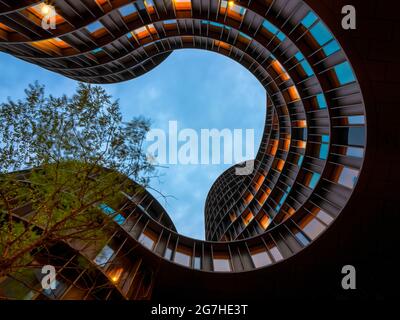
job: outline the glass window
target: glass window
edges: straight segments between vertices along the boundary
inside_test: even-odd
[[[308,186],[312,189],[314,189],[316,186],[321,176],[321,175],[317,173],[313,173]]]
[[[363,124],[365,123],[365,119],[364,116],[349,116],[348,119],[349,124],[354,125]]]
[[[104,27],[102,23],[99,21],[97,21],[87,26],[86,27],[87,30],[91,33],[93,33],[103,28]]]
[[[194,257],[194,267],[195,269],[200,270],[201,268],[201,258],[199,256],[195,256],[197,257]]]
[[[296,232],[295,234],[296,238],[300,241],[301,244],[305,246],[309,244],[309,240],[305,237],[303,233],[299,232]]]
[[[164,256],[167,260],[171,260],[172,258],[172,254],[173,252],[171,248],[167,247],[165,252]]]
[[[185,266],[190,267],[191,261],[191,257],[188,251],[189,250],[178,249],[175,254],[174,258],[174,262]]]
[[[315,15],[311,10],[301,22],[306,28],[309,28],[317,19],[316,15]]]
[[[319,221],[314,217],[310,215],[306,217],[299,223],[300,227],[307,236],[312,240],[314,240],[326,227]]]
[[[213,262],[214,266],[214,271],[221,272],[227,272],[231,271],[231,266],[229,257],[224,254],[220,254],[216,253],[217,254],[214,254]]]
[[[284,259],[283,258],[283,257],[279,250],[276,246],[272,246],[269,250],[275,261],[277,262]]]
[[[329,56],[336,52],[340,50],[340,47],[337,41],[335,39],[324,46],[323,50],[326,56]]]
[[[271,264],[272,262],[265,248],[260,248],[259,249],[251,250],[251,256],[254,264],[256,268],[260,268],[267,265]]]
[[[327,108],[327,104],[324,94],[321,93],[316,96],[317,97],[317,101],[320,108],[321,109]]]
[[[270,32],[275,35],[279,31],[278,28],[277,28],[267,20],[264,20],[263,24],[262,24],[264,28],[265,28]]]
[[[353,188],[357,182],[359,171],[347,167],[343,167],[340,176],[338,180],[339,183],[349,188]]]
[[[346,154],[346,155],[354,157],[362,158],[364,155],[364,149],[360,148],[352,147],[347,147]]]
[[[340,85],[344,85],[355,81],[356,80],[350,65],[347,61],[335,66],[334,69],[338,78]]]
[[[325,223],[325,224],[329,225],[333,220],[333,218],[328,214],[324,211],[319,209],[318,213],[316,215],[318,218],[319,219]]]
[[[134,5],[133,4],[129,4],[119,9],[119,10],[122,16],[124,16],[124,17],[133,14],[131,13],[135,13],[137,11]]]
[[[319,158],[323,160],[326,160],[328,156],[329,146],[329,145],[324,143],[320,145],[320,151]]]
[[[261,218],[260,223],[261,225],[264,230],[266,230],[270,224],[271,222],[271,220],[269,216],[267,215],[265,215]]]
[[[114,251],[110,246],[106,245],[100,252],[96,257],[94,260],[95,263],[100,266],[104,266],[111,258],[114,253]]]
[[[138,240],[139,242],[140,243],[151,250],[153,249],[155,242],[155,235],[150,234],[148,231],[144,231],[140,236]]]
[[[331,33],[327,28],[322,22],[319,22],[311,28],[310,31],[314,38],[320,46],[322,46],[328,42],[332,39],[333,39],[333,35]]]

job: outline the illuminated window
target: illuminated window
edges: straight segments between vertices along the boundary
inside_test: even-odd
[[[354,157],[361,158],[364,156],[364,149],[360,148],[352,147],[347,147],[346,150],[346,155]]]
[[[322,46],[328,42],[333,39],[333,35],[331,33],[327,28],[322,22],[319,22],[311,28],[310,31],[314,38],[320,46]]]
[[[251,201],[254,197],[252,193],[248,193],[245,198],[245,200],[244,200],[246,204],[250,203]]]
[[[192,6],[191,5],[191,0],[174,0],[176,10],[191,10]]]
[[[235,221],[237,217],[235,213],[233,212],[229,214],[229,215],[231,222],[234,222]]]
[[[249,212],[244,215],[243,219],[243,223],[247,226],[254,218],[254,216],[250,210]]]
[[[321,93],[316,96],[319,107],[321,109],[327,108],[327,104],[326,100],[324,96],[325,95]]]
[[[312,25],[314,24],[314,23],[317,19],[316,15],[312,12],[310,11],[301,22],[306,28],[308,28]]]
[[[321,176],[320,174],[316,173],[312,173],[311,179],[309,181],[308,186],[312,189],[314,189],[316,186]]]
[[[111,279],[113,283],[118,283],[124,270],[123,268],[115,268],[106,273],[108,274],[108,275]]]
[[[309,63],[305,60],[304,55],[300,52],[298,52],[295,56],[298,61],[306,74],[309,78],[310,77],[315,74],[314,73]]]
[[[340,47],[337,41],[336,40],[332,40],[334,41],[331,41],[323,47],[323,50],[326,56],[329,56],[336,52],[338,52],[340,49]]]
[[[293,102],[296,101],[300,100],[300,98],[297,88],[294,86],[288,88],[288,92],[290,96],[290,97]]]
[[[265,192],[261,194],[262,195],[258,198],[260,199],[258,200],[261,205],[264,204],[264,203],[269,196],[271,192],[271,189],[267,188]]]
[[[356,125],[365,124],[365,120],[364,116],[349,116],[348,119],[348,123],[352,125]]]
[[[304,234],[300,232],[296,232],[295,235],[295,236],[303,246],[305,246],[309,244],[309,241]]]
[[[289,75],[288,74],[284,69],[282,65],[276,60],[274,60],[271,64],[271,65],[275,71],[281,78],[284,81],[286,81],[290,79]]]
[[[270,224],[271,222],[271,220],[269,216],[267,215],[265,215],[261,218],[260,223],[261,225],[264,230],[266,230]]]
[[[349,63],[347,61],[335,66],[334,69],[335,71],[340,84],[340,85],[344,85],[355,81],[356,80],[353,72]]]
[[[145,0],[143,1],[147,11],[149,14],[153,14],[155,11],[154,4],[153,0]]]
[[[278,171],[282,171],[285,163],[285,161],[281,159],[278,159],[277,161],[276,168]]]
[[[128,4],[119,9],[120,14],[125,17],[130,15],[136,12],[138,12],[133,4]]]

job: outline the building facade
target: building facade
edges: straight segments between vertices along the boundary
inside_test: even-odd
[[[369,256],[385,256],[384,247],[393,245],[393,233],[383,227],[395,210],[395,184],[399,173],[394,169],[399,156],[391,149],[399,143],[395,120],[386,114],[400,115],[395,106],[397,93],[393,90],[377,101],[377,97],[388,86],[394,88],[399,82],[389,74],[389,66],[395,61],[393,56],[382,52],[381,44],[388,44],[392,40],[377,36],[378,30],[370,26],[373,12],[384,21],[382,5],[354,0],[360,23],[358,30],[344,30],[341,25],[343,1],[315,1],[311,0],[261,1],[148,0],[144,1],[116,0],[54,1],[55,13],[52,18],[56,28],[43,29],[42,23],[47,13],[46,5],[40,1],[3,1],[0,7],[0,50],[75,80],[92,83],[113,83],[133,79],[151,70],[167,58],[174,49],[195,48],[217,52],[237,61],[254,74],[267,91],[266,121],[261,145],[254,162],[254,169],[250,175],[237,175],[235,166],[222,174],[213,185],[207,197],[205,214],[207,242],[180,236],[171,224],[167,226],[144,212],[123,222],[120,227],[125,232],[127,241],[139,244],[136,254],[146,267],[158,271],[151,273],[151,288],[143,298],[161,299],[172,294],[183,298],[212,297],[233,297],[263,294],[295,297],[299,289],[309,296],[327,295],[335,297],[348,294],[340,288],[341,267],[350,264],[358,268],[363,284],[358,291],[360,295],[372,295],[382,291],[376,281],[372,282],[369,272],[379,262],[368,260]],[[392,39],[398,39],[400,31],[395,31],[396,19],[390,18],[385,24]],[[365,34],[377,35],[373,42]],[[122,298],[139,298],[128,293]]]

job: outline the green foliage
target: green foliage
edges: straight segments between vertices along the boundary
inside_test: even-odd
[[[149,177],[154,171],[153,165],[148,162],[143,147],[145,137],[150,128],[149,120],[137,118],[123,123],[118,101],[113,101],[103,88],[80,83],[73,96],[54,97],[45,95],[44,87],[35,82],[26,91],[26,96],[23,100],[15,101],[10,100],[0,105],[0,188],[0,268],[0,276],[9,272],[16,266],[20,267],[31,262],[35,253],[39,252],[49,244],[62,240],[99,241],[107,237],[112,217],[106,215],[97,207],[101,203],[106,203],[116,208],[122,201],[120,190],[135,192],[140,187],[130,182],[133,180],[144,186],[149,182]]]

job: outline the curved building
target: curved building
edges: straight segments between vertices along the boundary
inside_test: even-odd
[[[201,0],[145,1],[117,0],[54,1],[55,14],[52,18],[56,28],[43,29],[42,22],[46,15],[46,5],[39,1],[21,1],[2,1],[0,8],[0,50],[78,81],[94,83],[113,83],[132,79],[148,72],[162,62],[174,49],[195,48],[213,51],[235,60],[249,70],[266,89],[267,97],[265,128],[261,144],[249,174],[238,174],[239,165],[224,172],[213,185],[207,197],[205,215],[207,241],[195,240],[178,234],[170,221],[167,226],[145,212],[126,218],[120,227],[129,241],[139,244],[135,252],[145,266],[151,269],[151,288],[144,297],[162,298],[172,294],[183,298],[214,297],[245,297],[269,294],[295,297],[301,289],[307,296],[314,297],[323,294],[336,297],[347,294],[340,287],[342,265],[352,264],[359,268],[363,282],[359,290],[361,295],[375,294],[380,288],[368,288],[368,271],[372,263],[367,256],[383,255],[383,216],[393,209],[394,188],[388,187],[399,173],[393,173],[396,159],[390,149],[398,139],[394,127],[379,108],[375,96],[381,87],[379,81],[392,81],[387,73],[380,73],[379,66],[387,68],[393,57],[387,56],[384,61],[376,52],[380,38],[372,45],[367,39],[369,8],[360,1],[354,1],[365,18],[362,31],[345,31],[341,27],[343,1],[263,0],[237,1]],[[387,109],[392,110],[395,101],[389,93],[383,100]],[[378,144],[379,138],[385,135],[394,139],[386,144]],[[124,284],[115,282],[117,290],[124,290]],[[386,160],[374,159],[377,154],[386,155]],[[386,163],[383,174],[380,166],[381,161]],[[128,293],[124,298],[138,298]],[[161,212],[162,208],[157,204],[155,210]],[[123,212],[123,207],[113,209]]]

